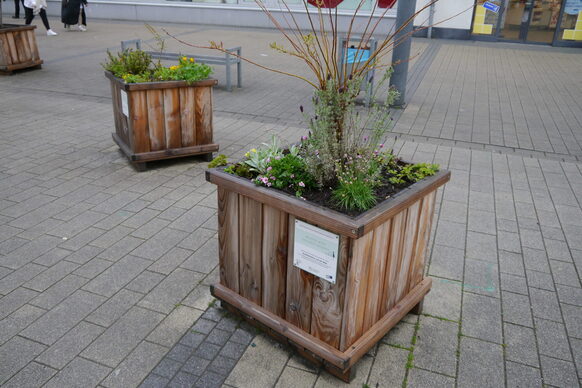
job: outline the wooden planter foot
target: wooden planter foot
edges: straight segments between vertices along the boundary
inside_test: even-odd
[[[417,315],[421,315],[423,310],[423,305],[424,299],[423,299],[416,305],[412,308],[410,312],[413,314]]]
[[[206,162],[211,162],[213,159],[213,153],[209,153],[207,154],[201,155],[202,160]]]
[[[146,171],[147,167],[147,163],[145,162],[133,162],[132,165],[134,167],[137,172],[142,172]]]

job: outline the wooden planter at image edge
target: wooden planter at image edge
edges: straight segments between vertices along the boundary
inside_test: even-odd
[[[291,344],[307,359],[325,367],[328,371],[346,381],[350,381],[351,369],[359,359],[411,310],[419,306],[431,286],[431,279],[424,277],[425,254],[429,239],[437,189],[450,179],[450,172],[442,171],[410,186],[361,215],[353,218],[272,189],[257,186],[245,179],[228,174],[219,169],[207,170],[206,179],[218,186],[218,213],[220,282],[211,288],[212,295],[221,300],[227,309],[238,313],[280,340]],[[297,218],[341,236],[336,283],[332,284],[293,265],[294,223]]]
[[[9,73],[16,70],[40,66],[43,62],[40,57],[34,32],[37,26],[31,25],[26,26],[10,25],[4,25],[0,30],[0,72]]]
[[[111,84],[114,117],[116,132],[112,134],[114,140],[129,160],[140,170],[146,167],[144,162],[196,155],[207,155],[207,161],[219,148],[218,144],[213,143],[213,126],[212,89],[218,80],[210,79],[188,84],[184,81],[169,81],[129,84],[109,72],[104,72]],[[122,93],[126,93],[129,118],[123,111],[123,97]]]

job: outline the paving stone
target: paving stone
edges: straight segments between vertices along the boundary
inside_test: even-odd
[[[22,369],[3,386],[6,388],[18,388],[25,387],[29,388],[36,387],[40,387],[50,379],[58,371],[45,365],[42,365],[35,362],[32,362]]]
[[[162,346],[144,341],[139,344],[133,351],[118,367],[114,369],[108,377],[103,381],[102,385],[109,387],[118,387],[123,388],[133,386],[137,386],[149,373],[167,352],[167,348]]]
[[[194,387],[201,388],[221,388],[222,384],[226,377],[216,373],[210,371],[206,371],[199,379],[196,383]]]
[[[188,346],[179,343],[179,344],[175,345],[168,353],[167,357],[173,360],[175,360],[182,363],[189,359],[192,354],[193,354],[194,350],[194,349]]]
[[[317,378],[316,374],[305,371],[287,366],[283,371],[275,387],[280,388],[292,388],[301,386],[302,387],[309,387],[313,386]]]
[[[173,360],[169,358],[165,357],[160,362],[155,368],[152,373],[162,376],[167,379],[171,379],[182,366],[182,363]]]
[[[455,379],[440,374],[434,373],[417,368],[414,368],[409,371],[408,382],[407,387],[412,388],[451,388],[455,387]]]
[[[87,348],[82,352],[82,356],[108,366],[115,367],[128,355],[130,351],[142,341],[162,320],[164,316],[161,314],[136,307],[133,307],[122,317],[111,326]]]
[[[145,294],[152,290],[157,284],[165,278],[165,276],[157,273],[146,270],[139,275],[126,286],[127,289]]]
[[[173,248],[153,263],[148,269],[148,270],[168,275],[173,271],[189,257],[193,252],[185,249],[177,248]]]
[[[508,291],[521,294],[528,295],[527,281],[524,277],[508,274],[502,273],[500,274],[501,280],[501,290]]]
[[[37,258],[32,262],[48,267],[52,267],[63,259],[71,254],[71,251],[63,249],[57,247],[45,253]]]
[[[422,316],[420,320],[420,327],[417,333],[417,343],[414,354],[415,358],[415,365],[422,368],[436,372],[451,375],[455,374],[457,360],[456,355],[458,336],[458,324],[443,320]]]
[[[476,386],[481,387],[499,387],[504,385],[504,373],[503,352],[501,346],[471,338],[461,337],[461,343],[459,365],[458,378],[457,382],[459,386],[468,387]]]
[[[570,361],[572,359],[569,345],[564,325],[560,323],[536,318],[535,321],[535,325],[539,350],[540,354],[542,354],[556,358]]]
[[[543,272],[550,273],[550,269],[546,253],[545,251],[527,248],[523,248],[523,253],[524,265],[526,269],[538,271]]]
[[[29,301],[35,297],[38,293],[34,291],[25,288],[19,287],[7,295],[0,298],[0,320],[4,319],[4,318],[24,305]]]
[[[182,301],[192,290],[201,279],[202,275],[198,273],[179,268],[169,275],[139,302],[140,306],[168,314],[174,308],[176,304]]]
[[[9,253],[5,256],[0,258],[0,265],[12,269],[18,269],[34,260],[40,256],[56,247],[56,246],[63,241],[59,238],[51,236],[44,235],[28,243]]]
[[[44,344],[51,345],[82,320],[91,312],[105,301],[105,298],[82,291],[77,291],[28,327],[22,331],[21,335]]]
[[[465,249],[465,236],[466,232],[464,224],[450,222],[450,221],[439,220],[436,235],[434,240],[436,244],[447,246],[460,249]]]
[[[415,326],[411,324],[401,321],[388,332],[382,339],[382,343],[391,345],[395,345],[405,347],[410,347],[412,346],[411,342],[414,335],[415,330]]]
[[[355,375],[349,385],[341,382],[335,377],[325,371],[321,372],[315,384],[315,388],[326,388],[343,387],[358,388],[363,387],[365,383],[369,380],[368,377],[371,371],[374,358],[369,356],[364,356],[356,365]]]
[[[155,375],[154,374],[150,374],[139,386],[139,388],[161,388],[166,387],[170,380],[164,377]]]
[[[205,319],[210,320],[215,322],[219,322],[222,318],[225,315],[226,311],[216,307],[209,307],[204,313],[202,317]]]
[[[88,282],[88,280],[79,276],[73,275],[67,275],[67,276],[33,299],[30,304],[46,309],[50,309],[57,305],[67,298],[81,287]]]
[[[424,302],[424,312],[428,314],[453,320],[459,320],[461,311],[461,284],[456,282],[449,281],[442,279],[434,279],[431,292],[426,295]]]
[[[180,217],[170,225],[171,228],[180,230],[185,231],[191,233],[195,230],[211,217],[215,215],[215,211],[216,210],[201,206],[195,206],[189,210]],[[175,206],[179,206],[177,202]]]
[[[16,336],[0,347],[0,369],[0,384],[7,382],[10,378],[22,368],[24,367],[46,348],[46,346],[40,344],[21,337]]]
[[[197,376],[201,376],[209,365],[212,359],[207,359],[196,355],[192,355],[183,365],[182,370],[186,372]]]
[[[111,369],[82,358],[77,357],[63,369],[54,376],[45,386],[48,388],[74,387],[83,387],[96,386],[104,377],[108,375]]]
[[[242,344],[240,344],[233,342],[228,342],[220,351],[219,355],[235,359],[237,359],[241,357],[247,348],[247,346]]]
[[[110,298],[102,305],[87,317],[86,320],[105,327],[109,327],[118,319],[123,315],[143,297],[141,294],[124,289],[122,289],[117,294]]]
[[[519,235],[520,234],[501,231],[499,231],[497,240],[499,249],[503,251],[517,253],[521,253],[521,245]]]
[[[7,341],[19,332],[44,314],[47,311],[30,305],[25,305],[20,308],[4,319],[0,321],[0,345]]]
[[[563,304],[562,303],[561,307],[564,319],[569,336],[578,338],[582,338],[582,307]]]
[[[463,322],[462,329],[462,333],[469,336],[497,343],[502,343],[501,312],[501,304],[499,299],[468,293],[464,293],[462,311]]]
[[[497,264],[476,260],[466,259],[465,264],[465,269],[464,290],[488,296],[499,297],[499,277]]]
[[[540,374],[540,370],[532,367],[508,361],[506,364],[507,384],[505,385],[509,388],[513,388],[538,387],[542,386],[542,380]]]
[[[517,253],[510,252],[499,250],[499,263],[500,271],[503,273],[511,274],[519,276],[525,276],[525,272],[523,264],[523,259],[521,254]]]
[[[111,297],[127,284],[151,264],[151,262],[135,256],[126,256],[110,267],[82,288],[88,291],[109,297]]]
[[[192,331],[188,331],[180,340],[180,344],[193,348],[197,348],[204,340],[206,338],[206,334],[204,334]]]
[[[556,285],[556,287],[558,298],[561,303],[565,303],[580,306],[582,306],[582,288],[573,287],[562,285]]]
[[[461,281],[463,277],[464,255],[464,250],[462,249],[454,248],[442,245],[435,245],[433,248],[430,261],[429,274],[433,276],[446,278],[447,279],[457,280]]]
[[[550,259],[558,260],[562,261],[571,262],[572,260],[572,256],[569,248],[565,241],[548,239],[544,239],[544,243],[547,254]]]
[[[30,263],[9,274],[0,280],[0,295],[6,295],[8,294],[45,270],[46,270],[46,267],[36,264]]]
[[[119,225],[112,228],[102,235],[92,241],[91,240],[91,245],[105,249],[108,248],[119,241],[124,237],[134,231],[134,229],[129,228]]]
[[[216,301],[210,292],[210,287],[203,284],[199,284],[194,288],[182,302],[182,304],[204,311],[212,304]]]
[[[149,209],[143,209],[123,222],[122,226],[134,229],[137,229],[156,217],[160,212],[155,210]]]
[[[67,256],[67,260],[79,264],[85,264],[98,255],[103,252],[103,248],[88,246],[86,246]]]
[[[555,285],[552,277],[550,273],[540,272],[531,270],[527,270],[526,273],[529,287],[551,291],[555,291]]]
[[[59,245],[60,248],[68,249],[74,251],[78,250],[85,246],[89,243],[98,238],[105,233],[103,230],[96,228],[91,227],[84,230],[73,237],[68,239],[60,244]]]
[[[157,234],[149,239],[133,251],[131,254],[151,260],[156,260],[163,256],[167,252],[174,247],[187,236],[187,233],[177,230],[167,228],[162,230]]]
[[[121,240],[99,254],[99,257],[112,261],[117,261],[131,252],[145,242],[144,240],[130,236],[126,236]]]
[[[465,254],[467,258],[485,261],[495,263],[497,262],[497,238],[493,235],[468,231],[467,234],[467,244]]]
[[[147,338],[150,341],[168,347],[172,347],[180,338],[185,331],[200,317],[201,313],[200,311],[186,306],[179,306],[174,309]]]
[[[580,281],[576,269],[573,264],[555,260],[549,260],[550,265],[552,272],[553,278],[556,284],[568,285],[575,287],[580,287]]]
[[[215,239],[209,239],[202,247],[195,252],[185,261],[181,265],[182,268],[184,268],[203,273],[209,273],[216,267],[218,263],[217,259],[218,255],[218,241]]]
[[[542,374],[544,383],[549,385],[561,387],[574,387],[578,384],[578,380],[575,368],[572,362],[560,360],[541,355],[540,357]]]
[[[40,292],[44,291],[54,284],[79,267],[80,265],[66,261],[61,261],[24,284],[23,286]]]
[[[530,288],[530,299],[534,316],[537,317],[557,321],[561,321],[561,313],[556,294],[557,293],[534,288]]]
[[[385,345],[380,345],[373,365],[370,373],[369,382],[370,386],[395,387],[401,387],[406,373],[406,369],[405,366],[409,355],[409,351]]]
[[[538,352],[536,345],[536,338],[533,329],[521,326],[505,323],[504,330],[506,346],[505,350],[507,360],[515,361],[524,364],[530,365],[539,368]]]
[[[170,382],[167,387],[170,388],[174,388],[193,387],[196,382],[200,377],[185,372],[179,371]]]
[[[217,345],[208,342],[204,342],[200,345],[199,345],[194,354],[196,356],[209,360],[213,360],[216,356],[221,350],[221,347]]]
[[[112,262],[98,258],[93,258],[85,264],[74,271],[73,274],[84,277],[84,278],[91,279],[97,276],[112,265]]]
[[[241,328],[237,328],[230,338],[230,341],[244,345],[246,345],[250,344],[253,339],[254,337],[255,339],[255,333],[254,329],[251,329],[252,331],[246,329],[242,327]]]
[[[216,328],[222,330],[232,333],[236,330],[239,323],[239,320],[229,314],[226,314],[217,325]]]
[[[532,315],[530,302],[528,297],[523,295],[506,292],[502,292],[502,301],[503,319],[504,321],[529,327],[533,327]]]
[[[66,364],[72,360],[96,338],[105,330],[103,328],[86,322],[81,322],[62,337],[39,356],[35,360],[58,369],[62,369]]]

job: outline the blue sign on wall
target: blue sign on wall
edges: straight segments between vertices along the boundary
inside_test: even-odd
[[[498,13],[500,6],[495,4],[488,1],[486,1],[483,5],[484,8],[491,11],[495,13]]]

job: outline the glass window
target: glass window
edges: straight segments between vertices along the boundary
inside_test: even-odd
[[[564,7],[564,12],[558,38],[567,41],[582,41],[582,0],[565,0]]]

